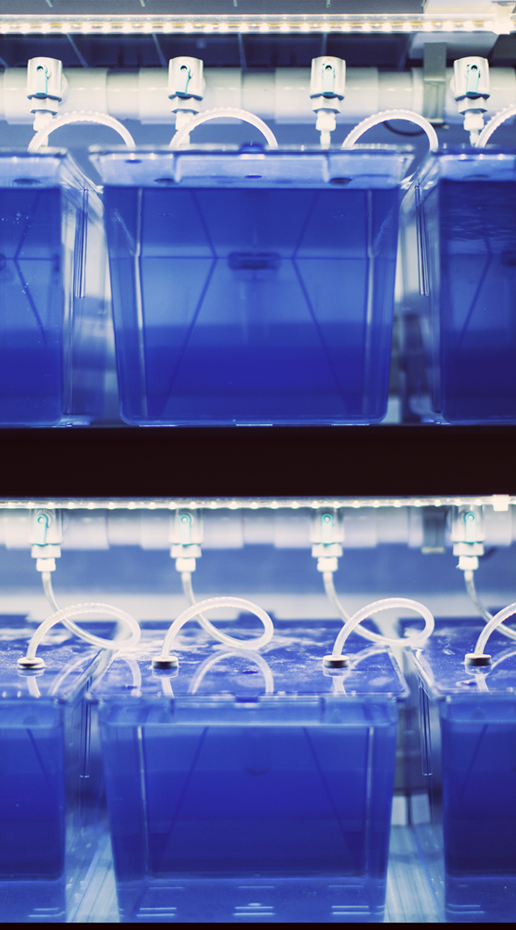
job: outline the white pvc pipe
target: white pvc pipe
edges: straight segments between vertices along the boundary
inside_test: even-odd
[[[171,510],[158,509],[151,511],[124,510],[64,511],[62,550],[105,550],[121,546],[140,546],[146,550],[170,550]],[[228,550],[241,549],[247,545],[269,545],[279,549],[310,549],[311,511],[303,508],[294,512],[286,509],[228,510],[213,511],[206,509],[203,513],[204,529],[203,550],[222,549]],[[373,549],[380,545],[407,545],[412,549],[420,549],[424,544],[423,507],[385,507],[343,508],[344,539],[342,543],[344,549]],[[10,550],[30,550],[32,543],[32,511],[28,509],[3,510],[0,522],[0,545]],[[485,547],[507,547],[516,542],[516,506],[504,512],[496,512],[488,505],[484,510]],[[445,546],[452,543],[446,535]]]
[[[77,69],[63,70],[67,83],[65,96],[59,107],[59,116],[77,110],[104,112],[117,119],[134,119],[146,124],[175,124],[168,93],[168,73],[166,69],[145,69],[132,73],[109,73],[107,69]],[[205,92],[200,111],[221,107],[243,108],[266,120],[273,120],[279,124],[297,123],[314,124],[315,120],[310,98],[310,68],[278,68],[275,72],[263,74],[243,73],[237,68],[208,68],[204,70]],[[423,114],[423,73],[420,67],[407,72],[379,72],[377,68],[347,68],[346,93],[336,122],[348,124],[356,123],[372,114],[385,109],[404,108]],[[33,124],[34,115],[31,111],[33,104],[27,99],[26,70],[22,68],[10,68],[0,75],[0,118],[11,124]],[[516,76],[514,68],[492,68],[490,72],[491,95],[488,102],[487,120],[502,109],[516,104]],[[447,123],[463,124],[463,116],[459,114],[451,87],[452,69],[447,69],[448,83],[443,117]]]

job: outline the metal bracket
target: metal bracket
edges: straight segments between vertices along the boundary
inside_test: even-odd
[[[423,49],[423,116],[434,125],[444,125],[444,116],[446,89],[446,43],[425,43]]]

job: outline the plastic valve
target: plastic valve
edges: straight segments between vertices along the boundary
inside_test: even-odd
[[[182,56],[169,60],[168,95],[172,100],[174,97],[193,98],[199,101],[203,100],[204,90],[203,65],[202,60],[191,57]]]
[[[50,101],[56,102],[53,112],[57,112],[57,104],[63,99],[65,87],[62,71],[62,62],[56,59],[44,57],[29,59],[27,66],[27,96],[29,100],[35,99],[40,102],[33,108],[43,109],[40,103],[46,101],[50,106]]]
[[[196,559],[201,557],[202,553],[201,544],[203,540],[203,527],[202,512],[182,510],[176,512],[171,519],[170,534],[170,541],[171,545],[170,554],[176,561],[176,571],[181,572],[193,572],[196,568]]]
[[[42,572],[55,570],[55,559],[61,557],[62,529],[61,511],[51,509],[36,509],[33,514],[30,541],[32,545],[31,554],[36,560],[36,570]]]
[[[31,111],[34,115],[34,128],[36,132],[45,127],[53,118],[57,114],[59,105],[65,95],[67,83],[62,71],[62,64],[61,60],[45,57],[29,59],[27,66],[27,96],[32,104]]]
[[[317,570],[321,572],[336,572],[338,568],[338,558],[342,556],[342,542],[344,538],[344,529],[342,521],[337,512],[328,510],[316,513],[313,518],[311,528],[312,556],[317,559]]]
[[[464,114],[464,128],[470,135],[470,142],[475,143],[484,125],[483,115],[487,109],[487,101],[490,95],[489,72],[489,64],[487,59],[474,56],[455,60],[454,65],[454,95],[457,102],[459,113]]]
[[[345,95],[345,86],[346,64],[344,60],[335,57],[323,56],[312,60],[310,94],[312,101],[312,108],[317,115],[316,128],[320,133],[321,145],[324,149],[330,146],[331,134],[336,127],[336,115],[340,110],[340,105]]]
[[[458,59],[454,63],[454,95],[457,102],[480,98],[487,100],[490,95],[489,72],[489,64],[487,59],[474,56]],[[483,105],[479,101],[479,106]]]
[[[184,124],[200,111],[200,104],[203,98],[204,92],[203,61],[199,59],[184,56],[169,60],[168,95],[172,104],[172,112],[176,114],[176,130],[180,130]],[[188,137],[183,141],[188,142]]]
[[[345,93],[345,87],[346,65],[345,61],[339,58],[327,56],[323,56],[318,58],[312,59],[311,72],[310,97],[314,100],[321,97],[328,99],[336,98],[339,102],[344,99]],[[340,105],[336,104],[336,111],[340,112]]]

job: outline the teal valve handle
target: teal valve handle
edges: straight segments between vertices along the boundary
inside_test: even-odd
[[[37,66],[35,75],[36,79],[36,88],[33,96],[37,98],[46,98],[48,95],[48,80],[49,72],[47,66],[43,64]]]
[[[50,522],[49,514],[44,513],[40,513],[37,518],[35,523],[33,545],[46,545],[47,534]]]
[[[330,63],[326,63],[323,65],[322,82],[322,96],[335,96],[335,68]]]
[[[175,92],[176,96],[188,96],[188,87],[191,75],[191,69],[185,64],[181,64],[177,77],[177,84]]]
[[[479,95],[478,86],[479,88],[480,74],[480,68],[475,64],[468,64],[467,68],[466,97],[474,97]]]

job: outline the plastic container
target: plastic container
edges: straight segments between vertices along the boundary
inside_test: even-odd
[[[99,835],[98,796],[94,799],[89,785],[90,711],[84,700],[85,689],[98,665],[103,659],[93,648],[74,638],[65,630],[52,630],[39,650],[47,666],[40,674],[17,672],[17,659],[23,655],[34,629],[18,619],[2,618],[0,637],[0,835],[0,922],[63,922],[70,916],[79,877],[84,877],[87,866],[94,856]],[[101,782],[95,778],[97,796]]]
[[[388,390],[400,184],[411,159],[410,149],[375,147],[339,152],[272,150],[251,146],[235,151],[193,148],[189,150],[121,151],[93,150],[92,159],[103,180],[114,308],[117,359],[123,418],[129,423],[221,425],[244,424],[323,424],[378,421],[385,415]]]
[[[102,415],[103,381],[109,321],[109,288],[101,202],[94,187],[64,150],[52,149],[43,154],[0,150],[0,425],[48,426],[69,422],[88,422]]]
[[[430,155],[419,172],[402,205],[401,228],[405,321],[418,320],[424,351],[426,370],[416,379],[420,393],[429,395],[432,410],[450,423],[516,422],[516,368],[513,361],[516,348],[516,154],[514,149],[492,148],[482,150],[448,147]],[[410,351],[416,351],[412,333]]]
[[[173,647],[180,660],[176,676],[151,670],[151,655],[158,655],[165,631],[144,633],[141,652],[118,656],[92,690],[98,702],[120,919],[126,921],[157,920],[239,922],[244,920],[302,922],[342,920],[369,921],[383,918],[399,701],[408,693],[395,662],[387,651],[350,641],[362,660],[343,674],[325,674],[321,664],[341,625],[336,621],[294,623],[277,621],[274,637],[261,653],[230,651],[194,625],[180,632]],[[238,624],[220,624],[230,632],[249,627],[242,618]]]
[[[513,922],[516,904],[516,644],[496,632],[489,639],[489,651],[494,659],[491,667],[474,670],[465,668],[464,655],[474,649],[483,621],[441,621],[423,649],[413,653],[413,660],[420,682],[423,768],[427,775],[435,830],[439,833],[442,825],[444,860],[445,915],[449,921]],[[435,844],[426,843],[435,860]]]

